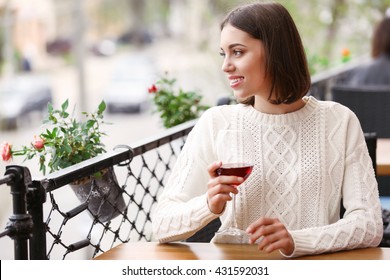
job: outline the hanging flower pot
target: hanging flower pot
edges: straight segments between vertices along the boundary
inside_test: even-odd
[[[50,173],[64,169],[95,157],[105,152],[105,147],[101,140],[106,134],[100,129],[104,123],[104,114],[106,107],[105,101],[101,101],[96,110],[92,113],[82,112],[83,117],[81,121],[68,112],[69,102],[67,99],[59,109],[55,109],[51,103],[48,103],[48,113],[43,123],[46,127],[44,131],[37,136],[26,146],[20,148],[16,148],[11,144],[5,141],[0,147],[0,156],[5,161],[10,161],[15,156],[25,156],[25,160],[38,157],[40,170],[44,175],[48,172]],[[99,176],[91,176],[91,178],[75,182],[71,186],[79,200],[83,203],[87,201],[89,211],[93,215],[98,217],[99,221],[104,222],[111,220],[123,212],[126,206],[122,196],[122,191],[118,184],[112,167],[99,172]]]
[[[126,205],[122,195],[122,190],[118,183],[112,166],[99,172],[99,175],[89,177],[70,184],[72,189],[81,203],[88,202],[88,208],[93,216],[97,216],[100,222],[106,222],[111,220],[116,217],[126,209]]]

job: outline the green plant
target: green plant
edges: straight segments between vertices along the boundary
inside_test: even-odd
[[[351,53],[349,49],[347,48],[342,48],[341,52],[340,53],[340,58],[335,59],[331,61],[326,57],[311,53],[308,49],[305,49],[307,56],[308,65],[309,69],[311,75],[313,75],[330,68],[335,67],[348,62],[351,60]]]
[[[79,121],[67,112],[69,103],[67,99],[62,105],[60,109],[54,109],[51,103],[48,104],[48,117],[42,122],[47,126],[46,130],[39,135],[34,137],[34,139],[28,146],[24,146],[20,149],[14,149],[12,145],[5,141],[1,146],[1,155],[3,160],[7,161],[11,159],[15,156],[25,156],[25,160],[29,160],[35,157],[39,158],[40,171],[45,175],[48,168],[50,173],[62,169],[91,158],[105,152],[104,145],[101,141],[101,136],[107,135],[100,130],[103,123],[103,114],[106,108],[106,104],[103,100],[94,113],[90,113],[82,112],[85,118],[83,121]]]
[[[320,56],[316,54],[311,53],[306,49],[307,58],[309,70],[310,74],[313,75],[326,69],[329,68],[330,64],[328,58]]]
[[[149,93],[154,94],[153,100],[156,107],[156,112],[160,114],[164,127],[169,128],[185,122],[199,117],[201,113],[208,109],[209,107],[200,103],[202,98],[201,95],[194,91],[185,91],[180,88],[175,90],[176,79],[163,78],[159,80],[148,89]]]

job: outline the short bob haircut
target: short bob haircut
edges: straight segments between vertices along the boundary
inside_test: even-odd
[[[390,56],[390,16],[386,16],[381,22],[379,22],[374,31],[374,33],[372,41],[372,57],[376,58],[383,54]]]
[[[253,38],[261,40],[265,49],[265,59],[266,75],[270,77],[272,81],[272,85],[268,100],[274,104],[290,104],[300,99],[308,93],[311,85],[311,81],[306,56],[300,36],[295,24],[290,14],[281,4],[275,3],[255,3],[241,6],[240,6],[231,11],[221,23],[221,30],[229,24],[251,35]],[[239,100],[242,104],[254,105],[254,96],[244,100]]]

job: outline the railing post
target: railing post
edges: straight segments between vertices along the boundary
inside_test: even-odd
[[[43,260],[47,259],[46,242],[46,225],[44,221],[43,209],[43,205],[46,201],[46,192],[44,188],[39,181],[33,181],[32,186],[28,191],[27,202],[27,206],[28,210],[32,217],[33,225],[32,235],[30,239],[30,260]]]
[[[31,185],[31,176],[28,168],[14,165],[8,165],[6,169],[5,175],[9,175],[13,176],[13,180],[8,183],[11,188],[11,193],[13,200],[13,215],[10,217],[6,227],[9,233],[8,234],[14,241],[14,251],[16,260],[24,260],[28,259],[28,240],[31,236],[33,225],[32,218],[27,212],[27,194],[28,186]]]

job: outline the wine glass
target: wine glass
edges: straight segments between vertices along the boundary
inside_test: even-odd
[[[249,130],[223,130],[219,132],[217,140],[217,153],[223,165],[217,169],[218,176],[225,175],[242,177],[245,181],[251,173],[254,165],[254,142],[251,134]],[[236,241],[247,237],[246,232],[238,228],[236,217],[236,195],[233,193],[232,200],[232,225],[228,228],[218,233],[232,237]],[[246,184],[241,184],[239,186],[243,186]],[[235,185],[237,188],[239,185]]]

